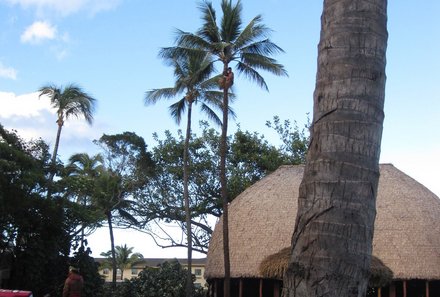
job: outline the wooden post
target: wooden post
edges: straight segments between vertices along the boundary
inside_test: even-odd
[[[263,279],[260,279],[259,292],[259,297],[263,297]]]
[[[215,278],[214,285],[214,292],[213,296],[215,297],[219,296],[217,294],[217,284],[218,280],[216,279]]]
[[[243,279],[240,278],[239,281],[239,297],[243,297]]]
[[[280,285],[278,280],[274,280],[274,295],[272,296],[276,297],[280,297]]]
[[[403,282],[403,297],[407,297],[407,283],[405,279]]]
[[[425,296],[427,297],[430,297],[429,286],[429,282],[430,281],[426,280],[425,286],[426,290],[425,288],[426,294]]]
[[[396,291],[395,284],[393,281],[390,285],[389,290],[389,296],[392,297],[396,297]]]
[[[381,297],[381,289],[379,286],[378,291],[378,297]]]

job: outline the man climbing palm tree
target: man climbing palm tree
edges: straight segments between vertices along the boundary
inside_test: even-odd
[[[266,83],[258,70],[264,70],[279,76],[286,76],[287,72],[282,65],[276,62],[271,56],[284,51],[268,39],[271,30],[263,24],[261,15],[257,15],[244,28],[242,21],[242,6],[240,0],[233,4],[231,0],[222,0],[221,5],[223,15],[219,25],[217,25],[216,13],[211,2],[203,1],[199,7],[202,13],[202,26],[195,34],[178,30],[177,46],[165,49],[160,53],[166,57],[173,57],[184,55],[189,51],[193,53],[208,53],[216,57],[216,61],[220,61],[222,66],[222,72],[226,74],[231,62],[235,63],[236,71],[255,82],[264,89],[268,90]],[[223,91],[223,111],[222,130],[220,144],[220,171],[221,193],[223,205],[223,241],[225,277],[224,288],[225,296],[229,297],[230,284],[229,244],[228,225],[228,205],[226,167],[229,91],[230,86],[224,86]]]

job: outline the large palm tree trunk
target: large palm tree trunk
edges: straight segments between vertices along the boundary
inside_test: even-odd
[[[318,66],[317,79],[314,97],[314,112],[310,148],[307,156],[305,172],[299,191],[298,210],[295,229],[292,239],[292,252],[290,264],[284,279],[283,297],[304,296],[323,296],[330,297],[365,296],[368,282],[375,214],[375,203],[379,173],[378,167],[383,120],[387,34],[386,24],[387,18],[387,0],[324,0],[320,43],[318,49]]]
[[[220,143],[220,175],[221,191],[223,214],[222,213],[223,225],[223,240],[224,262],[224,268],[225,272],[224,279],[224,297],[230,297],[230,266],[229,239],[228,216],[228,196],[227,185],[226,166],[227,144],[228,115],[229,107],[228,93],[229,87],[225,84],[223,90],[223,114],[222,129]],[[229,66],[225,63],[223,73],[224,73]]]
[[[188,101],[188,114],[186,134],[185,142],[184,147],[183,163],[184,169],[184,203],[186,219],[187,237],[187,242],[188,246],[187,251],[187,268],[186,295],[188,297],[192,297],[192,237],[191,216],[189,198],[189,191],[188,187],[189,181],[189,143],[191,135],[191,125],[192,105],[192,101]]]

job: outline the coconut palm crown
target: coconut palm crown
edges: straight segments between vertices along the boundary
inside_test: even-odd
[[[226,70],[230,62],[236,62],[236,70],[241,74],[255,82],[264,89],[268,91],[268,86],[258,70],[264,70],[279,76],[287,76],[287,72],[284,67],[271,57],[272,55],[285,52],[268,38],[272,30],[262,24],[263,19],[261,15],[256,15],[243,29],[243,24],[241,16],[242,12],[242,8],[241,1],[237,1],[234,6],[230,0],[223,0],[221,4],[223,15],[219,25],[217,25],[216,13],[211,2],[204,1],[199,4],[199,8],[202,13],[202,27],[195,33],[186,32],[181,30],[177,30],[176,46],[162,49],[160,53],[163,57],[173,57],[185,55],[188,52],[203,54],[207,52],[216,57],[212,62],[221,61],[223,64],[223,69]]]
[[[96,99],[82,90],[82,88],[77,85],[72,83],[64,87],[59,87],[52,84],[44,86],[39,89],[40,94],[39,97],[44,96],[48,96],[50,100],[52,107],[57,110],[57,119],[58,129],[52,159],[52,166],[55,166],[56,158],[58,150],[61,132],[65,120],[67,120],[72,117],[84,117],[84,118],[88,124],[92,124],[93,120],[93,114],[95,110]],[[54,177],[51,174],[51,179]]]
[[[173,87],[169,87],[151,90],[146,92],[144,102],[146,105],[155,104],[162,99],[170,100],[182,95],[178,101],[169,106],[170,114],[177,124],[180,124],[182,117],[193,103],[199,104],[202,112],[208,116],[208,118],[218,125],[221,125],[221,120],[215,112],[215,110],[222,111],[222,104],[223,92],[215,90],[218,86],[218,77],[210,77],[214,70],[212,61],[206,53],[203,56],[191,54],[187,52],[185,56],[173,57],[163,57],[167,65],[174,67],[175,83]],[[229,113],[235,117],[235,114],[231,108]]]

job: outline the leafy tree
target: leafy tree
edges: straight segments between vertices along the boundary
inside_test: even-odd
[[[179,237],[168,233],[166,228],[161,227],[165,224],[176,224],[185,230],[185,223],[184,209],[180,198],[183,192],[182,153],[184,145],[184,137],[180,131],[176,138],[170,132],[166,131],[164,140],[155,135],[157,145],[152,148],[152,157],[157,166],[156,174],[149,182],[145,194],[137,201],[138,213],[138,219],[144,227],[141,231],[150,234],[159,246],[163,247],[186,246],[185,242],[181,241]],[[189,192],[193,231],[192,235],[193,249],[199,252],[206,253],[212,232],[214,219],[219,217],[222,213],[222,207],[218,172],[219,156],[219,144],[220,135],[205,122],[201,122],[202,132],[201,136],[193,135],[189,148],[192,159],[190,166],[192,177],[189,184]],[[228,139],[228,196],[234,198],[255,182],[284,164],[296,164],[291,160],[300,160],[305,152],[287,151],[268,143],[264,136],[246,131],[239,130]],[[302,142],[306,145],[308,140],[303,131],[297,134],[292,132],[297,128],[289,127],[291,133],[286,133],[298,138],[292,141]]]
[[[104,168],[102,155],[98,154],[91,156],[85,153],[78,153],[71,156],[65,170],[65,175],[63,178],[62,182],[67,190],[66,193],[68,198],[81,205],[88,208],[83,208],[84,214],[82,217],[86,219],[81,225],[80,231],[81,235],[80,245],[84,250],[85,238],[86,234],[85,229],[89,227],[93,230],[94,228],[100,220],[100,215],[96,208],[92,203],[92,197],[96,180]]]
[[[183,114],[187,109],[187,116],[186,133],[183,154],[183,197],[185,210],[188,252],[187,256],[188,264],[187,289],[187,297],[191,297],[192,279],[191,271],[192,263],[192,250],[191,217],[188,188],[190,175],[189,168],[190,159],[189,150],[189,145],[191,134],[191,128],[192,110],[193,104],[200,104],[201,110],[209,116],[216,123],[221,125],[221,121],[212,108],[221,109],[221,103],[222,93],[213,89],[218,87],[216,79],[210,79],[209,77],[213,71],[213,64],[211,63],[209,54],[201,57],[197,56],[188,56],[178,59],[171,59],[170,63],[174,68],[174,73],[176,80],[174,87],[159,89],[155,89],[147,92],[145,99],[146,104],[156,103],[159,99],[169,99],[184,95],[175,103],[169,107],[172,118],[179,124]]]
[[[124,288],[125,294],[129,293],[130,295],[120,295],[123,296],[132,296],[139,297],[143,296],[156,297],[182,297],[186,296],[186,278],[187,272],[176,260],[170,262],[166,262],[156,267],[147,267],[140,273],[138,277],[128,282]],[[194,297],[203,297],[203,290],[199,289],[196,290],[193,285],[192,291],[194,292]]]
[[[99,265],[91,255],[90,257],[91,251],[89,248],[85,249],[81,246],[78,251],[74,253],[74,257],[70,259],[70,264],[78,268],[80,272],[84,279],[84,286],[82,292],[82,297],[86,297],[109,296],[104,294],[104,280],[99,273]],[[60,290],[56,296],[61,296],[62,291],[62,287],[60,287]]]
[[[385,72],[387,39],[387,0],[336,1],[324,0],[320,40],[318,48],[318,68],[316,85],[314,95],[314,109],[310,148],[308,152],[303,180],[300,186],[299,205],[295,228],[292,240],[292,255],[284,280],[283,297],[341,296],[348,297],[365,296],[368,283],[368,274],[371,258],[375,213],[375,204],[379,174],[379,160],[384,111]]]
[[[198,51],[211,54],[221,62],[224,75],[228,70],[231,62],[235,62],[237,71],[254,81],[261,87],[268,90],[265,80],[258,71],[264,70],[279,76],[288,74],[283,66],[275,61],[271,56],[284,51],[267,38],[270,34],[270,29],[263,24],[261,15],[256,15],[243,29],[242,14],[242,6],[240,0],[233,4],[231,0],[222,0],[221,7],[223,13],[221,21],[217,25],[216,13],[211,2],[204,1],[200,5],[202,16],[202,26],[195,34],[178,30],[177,47],[164,49],[161,55],[174,57],[181,55],[189,51],[194,52]],[[225,277],[224,285],[225,296],[228,297],[230,293],[230,272],[228,228],[228,203],[226,162],[229,97],[229,89],[232,85],[224,83],[222,87],[223,91],[223,108],[222,131],[220,142],[220,177],[223,208],[223,238]]]
[[[7,131],[0,124],[0,228],[1,232],[0,241],[0,269],[10,269],[10,278],[4,286],[11,288],[19,288],[31,290],[37,295],[41,296],[55,288],[64,281],[63,269],[67,268],[68,255],[70,251],[71,237],[69,231],[73,223],[66,214],[70,206],[62,199],[58,200],[45,199],[46,177],[50,156],[47,145],[41,140],[24,141],[14,132]]]
[[[123,134],[109,135],[105,134],[95,143],[101,147],[104,161],[104,168],[96,180],[95,189],[93,196],[93,204],[99,208],[105,216],[108,224],[113,264],[113,273],[112,282],[114,287],[116,283],[116,257],[114,244],[113,225],[115,219],[118,225],[129,226],[139,224],[130,211],[133,207],[134,202],[128,197],[136,197],[145,185],[149,176],[154,173],[154,165],[143,138],[131,132],[124,132]]]
[[[128,248],[126,244],[123,245],[115,247],[116,262],[116,266],[121,272],[121,280],[123,280],[123,273],[126,268],[130,268],[131,266],[144,258],[142,254],[138,253],[133,253],[133,247]],[[107,257],[109,261],[103,264],[106,266],[112,263],[112,252],[111,250],[106,252],[101,253],[101,256]]]
[[[74,84],[70,84],[63,88],[50,84],[39,88],[40,96],[47,96],[50,98],[51,104],[57,111],[57,121],[58,129],[51,162],[52,169],[49,180],[52,181],[55,174],[55,168],[58,149],[61,135],[61,131],[65,121],[72,117],[83,117],[90,125],[93,120],[93,111],[94,113],[96,99],[92,97],[81,89],[80,87]]]

